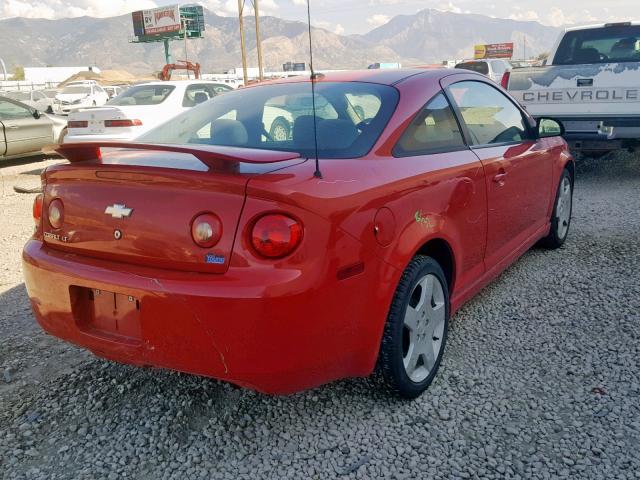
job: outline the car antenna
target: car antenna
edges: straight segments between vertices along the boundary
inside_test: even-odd
[[[312,106],[313,118],[314,140],[315,168],[314,177],[319,178],[323,178],[319,168],[318,142],[317,139],[317,121],[315,99],[315,81],[323,75],[319,74],[316,74],[314,70],[313,63],[312,41],[310,13],[310,0],[307,0],[308,33],[309,41],[310,72],[311,89],[312,95]]]

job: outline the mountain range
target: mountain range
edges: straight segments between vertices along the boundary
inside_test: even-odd
[[[312,28],[314,62],[317,69],[365,68],[374,62],[399,62],[406,66],[440,62],[446,59],[470,58],[473,54],[473,45],[481,43],[515,42],[515,57],[522,57],[524,48],[527,56],[539,54],[552,46],[559,30],[536,22],[501,19],[475,14],[457,13],[426,9],[411,15],[398,15],[387,23],[363,35],[340,35],[321,28]],[[107,18],[79,17],[53,20],[18,18],[0,20],[0,56],[11,70],[15,67],[96,65],[103,69],[123,69],[138,74],[146,74],[160,70],[164,62],[162,43],[142,44],[129,43],[133,34],[130,14]],[[205,9],[205,38],[188,41],[188,58],[200,62],[205,73],[222,72],[241,65],[238,18],[217,15]],[[279,70],[284,62],[306,62],[308,58],[308,28],[304,22],[286,20],[271,16],[262,16],[260,22],[264,63],[267,70]],[[244,17],[249,65],[257,65],[254,17]],[[171,48],[175,59],[184,59],[184,42],[174,41]]]

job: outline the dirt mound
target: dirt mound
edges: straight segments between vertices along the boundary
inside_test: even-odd
[[[75,74],[61,82],[59,86],[63,86],[73,81],[90,80],[95,80],[102,85],[129,84],[143,80],[150,80],[154,78],[151,76],[146,77],[136,76],[124,70],[102,70],[100,73],[92,71],[82,71]]]

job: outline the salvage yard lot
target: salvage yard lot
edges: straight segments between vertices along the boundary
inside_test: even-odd
[[[413,402],[393,399],[364,379],[344,381],[288,397],[268,397],[207,379],[175,373],[134,368],[103,361],[43,333],[33,319],[21,276],[20,249],[32,231],[31,208],[33,194],[15,194],[13,185],[35,186],[42,163],[19,163],[0,169],[2,228],[0,283],[0,472],[7,478],[328,478],[422,478],[640,478],[640,228],[640,156],[623,153],[581,165],[576,182],[573,227],[565,247],[555,251],[533,249],[454,316],[441,372],[427,392]]]

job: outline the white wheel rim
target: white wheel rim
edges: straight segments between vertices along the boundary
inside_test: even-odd
[[[439,279],[434,274],[427,274],[418,281],[411,292],[410,300],[405,313],[403,329],[403,362],[406,374],[412,381],[418,383],[426,379],[433,369],[441,350],[444,332],[446,312],[443,287]]]
[[[568,177],[563,177],[560,187],[555,213],[557,224],[557,234],[560,239],[563,239],[566,235],[568,231],[571,213],[572,201],[571,183]]]

